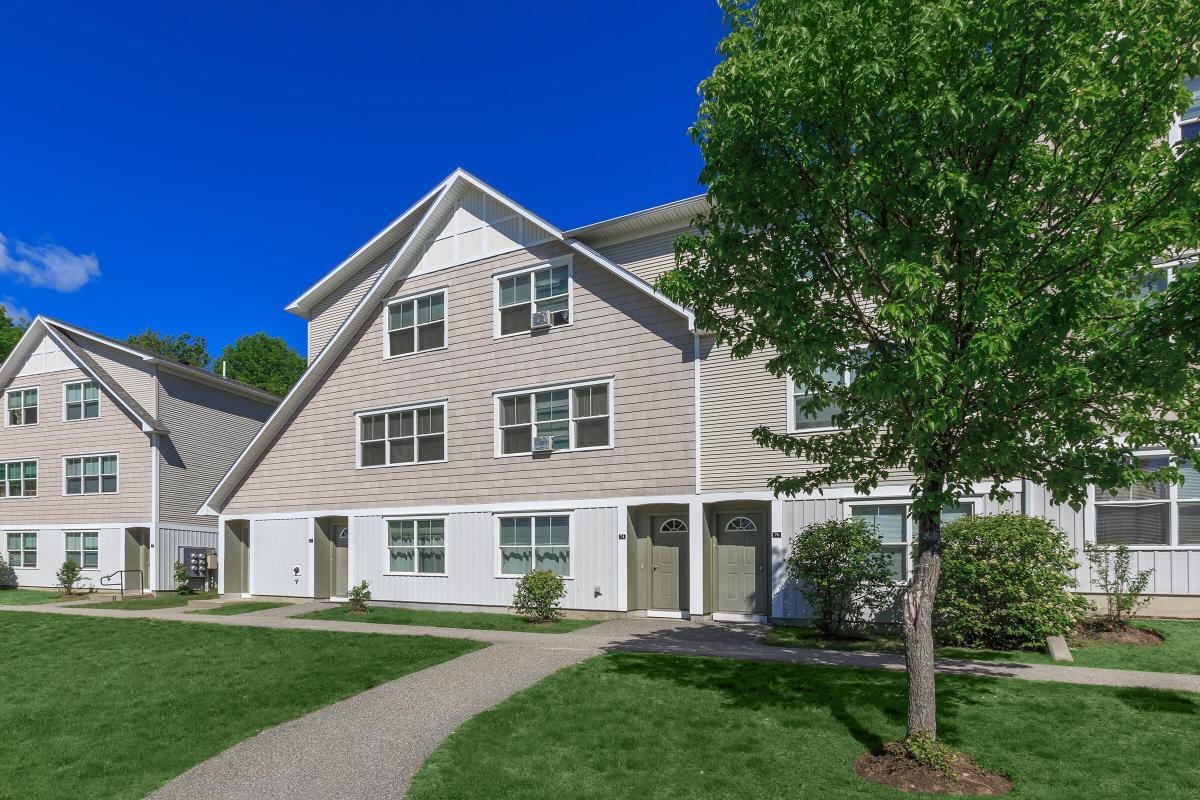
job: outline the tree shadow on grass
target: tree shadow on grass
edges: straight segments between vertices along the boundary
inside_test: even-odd
[[[869,751],[882,747],[886,740],[867,720],[881,714],[890,728],[890,739],[902,735],[906,716],[906,683],[904,675],[886,671],[807,666],[775,662],[759,662],[700,657],[684,657],[631,653],[617,653],[610,656],[612,669],[618,674],[670,682],[687,688],[720,693],[731,706],[747,710],[800,709],[826,710],[857,741]],[[949,742],[957,741],[956,710],[977,703],[989,693],[986,679],[972,692],[960,682],[939,681],[939,733]]]
[[[1200,701],[1192,696],[1184,696],[1153,689],[1126,688],[1115,691],[1114,696],[1124,704],[1135,711],[1192,715],[1200,715]]]

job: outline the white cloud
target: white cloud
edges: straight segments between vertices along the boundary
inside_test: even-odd
[[[0,298],[0,307],[4,308],[4,313],[11,319],[15,321],[27,322],[33,319],[33,316],[28,309],[20,305],[11,297],[5,296]]]
[[[48,288],[61,292],[74,292],[101,273],[95,255],[78,255],[58,245],[31,245],[15,239],[10,245],[4,234],[0,234],[0,274],[8,274],[31,286]]]

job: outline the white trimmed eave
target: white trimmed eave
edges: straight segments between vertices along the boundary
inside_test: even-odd
[[[204,515],[220,515],[232,488],[244,479],[251,465],[263,456],[271,443],[299,409],[303,400],[324,378],[329,365],[338,357],[347,339],[384,298],[391,285],[399,279],[398,270],[432,231],[426,230],[447,204],[457,202],[464,188],[470,186],[491,197],[544,230],[554,239],[680,314],[687,322],[689,331],[695,331],[694,315],[658,292],[649,284],[581,242],[566,237],[562,231],[460,168],[438,185],[434,198],[397,252],[331,338],[210,494],[197,513]]]

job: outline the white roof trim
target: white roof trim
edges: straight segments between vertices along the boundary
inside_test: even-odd
[[[551,236],[649,296],[681,314],[688,322],[689,330],[695,330],[694,315],[657,292],[650,285],[581,242],[566,239],[560,230],[460,168],[437,186],[434,199],[399,249],[328,342],[212,491],[197,513],[204,515],[219,515],[227,499],[226,492],[243,479],[250,465],[256,462],[266,451],[266,445],[276,436],[299,409],[301,401],[324,376],[327,365],[335,358],[350,332],[354,331],[381,300],[388,287],[397,279],[395,271],[414,247],[414,242],[423,242],[428,232],[424,229],[447,202],[457,202],[459,185],[467,184],[488,195],[547,231]]]
[[[606,239],[606,229],[611,228],[646,217],[662,217],[663,221],[652,223],[665,226],[673,223],[688,222],[699,208],[708,206],[706,195],[700,194],[614,217],[575,228],[565,232],[566,236],[575,238]]]

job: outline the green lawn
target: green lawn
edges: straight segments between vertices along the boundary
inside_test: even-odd
[[[193,625],[164,621],[0,612],[0,633],[4,654],[0,662],[0,686],[7,687],[6,701],[0,704],[0,727],[5,733],[0,753],[0,773],[6,777],[0,796],[35,800],[139,798],[195,764],[264,729],[396,678],[484,646],[468,640],[268,629],[239,626]]]
[[[938,648],[937,657],[1045,664],[1192,674],[1200,674],[1200,621],[1148,619],[1134,621],[1133,625],[1156,630],[1165,637],[1162,645],[1099,645],[1084,641],[1070,640],[1074,662],[1054,662],[1045,652],[979,650],[947,647]],[[903,654],[904,646],[901,638],[893,634],[873,634],[835,639],[824,638],[817,629],[792,626],[775,626],[764,639],[765,643],[777,646],[879,652]]]
[[[226,604],[215,608],[194,610],[186,613],[207,615],[228,616],[250,613],[283,607],[291,604],[283,602],[253,601]]]
[[[15,606],[51,603],[85,599],[84,597],[76,595],[72,596],[65,596],[54,590],[47,590],[16,588],[0,590],[0,606]]]
[[[409,625],[484,630],[495,630],[549,633],[566,633],[597,624],[596,620],[563,619],[556,623],[535,625],[516,615],[478,612],[430,611],[388,607],[372,607],[368,614],[352,614],[343,606],[337,608],[300,615],[297,619],[333,620],[398,625]]]
[[[913,797],[857,778],[850,767],[859,754],[904,734],[905,676],[900,673],[660,655],[610,654],[557,673],[460,726],[424,763],[408,795],[411,800],[558,799],[586,800],[625,797],[653,800],[739,798],[820,798],[824,800]],[[1008,774],[1016,782],[1011,798],[1122,800],[1133,797],[1194,798],[1200,781],[1195,732],[1200,724],[1200,697],[1194,695],[998,679],[939,676],[939,714],[943,739],[975,756],[983,767]]]
[[[218,596],[212,592],[189,595],[165,594],[140,597],[124,600],[118,600],[82,605],[77,607],[116,610],[151,610],[168,608],[185,607],[190,600],[214,599]]]

